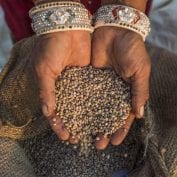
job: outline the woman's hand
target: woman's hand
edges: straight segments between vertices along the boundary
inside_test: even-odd
[[[123,79],[131,84],[132,104],[132,112],[129,117],[125,125],[116,132],[111,138],[111,143],[114,145],[119,145],[123,141],[127,134],[135,117],[140,118],[144,115],[144,106],[149,96],[149,82],[150,70],[151,66],[149,57],[146,51],[144,43],[140,35],[133,32],[129,30],[115,27],[101,27],[96,30],[93,35],[92,44],[92,53],[91,62],[92,66],[99,68],[105,67],[109,67],[114,69],[117,73],[121,75]],[[100,137],[96,143],[97,149],[104,149],[108,144],[110,140],[109,138],[105,138],[104,136],[100,136]]]
[[[90,33],[85,31],[69,31],[65,32],[59,32],[45,35],[38,37],[38,41],[37,46],[34,52],[34,63],[39,85],[40,96],[42,107],[43,115],[48,118],[51,123],[52,128],[61,140],[66,140],[70,139],[70,141],[74,143],[74,140],[70,136],[68,132],[62,123],[61,119],[57,117],[54,112],[55,102],[55,82],[57,78],[65,67],[70,66],[85,66],[90,64],[90,56],[91,44]]]

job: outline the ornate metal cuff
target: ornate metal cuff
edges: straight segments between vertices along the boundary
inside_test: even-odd
[[[59,2],[47,3],[39,5],[38,5],[30,10],[29,14],[32,20],[32,27],[34,32],[38,35],[60,31],[75,30],[83,30],[91,32],[93,32],[93,28],[91,25],[91,20],[89,12],[85,8],[82,4],[74,2],[70,2],[66,1],[67,2]]]
[[[133,31],[139,34],[143,37],[143,40],[145,40],[148,35],[150,31],[150,23],[149,19],[145,14],[138,10],[131,7],[126,6],[122,5],[105,5],[98,9],[98,10],[94,16],[94,23],[95,29],[104,26],[113,26],[125,28]]]

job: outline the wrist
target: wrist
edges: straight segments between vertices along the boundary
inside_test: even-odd
[[[103,36],[108,36],[112,39],[116,38],[117,40],[118,38],[118,41],[124,38],[126,37],[124,36],[126,36],[132,39],[132,38],[136,38],[140,40],[144,43],[144,41],[143,41],[141,36],[135,32],[128,29],[114,27],[112,26],[106,26],[104,27],[104,26],[102,27],[97,29],[98,32],[99,30],[106,35]]]
[[[127,39],[127,41],[131,40],[135,40],[142,41],[143,45],[144,43],[143,38],[137,33],[128,29],[120,28],[116,30],[118,31],[117,32],[116,36],[120,41],[125,38]]]
[[[148,0],[118,0],[120,1],[116,0],[102,0],[102,5],[115,4],[120,4],[132,7],[143,12],[145,12],[147,3]]]

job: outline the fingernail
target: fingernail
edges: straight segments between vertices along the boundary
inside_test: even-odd
[[[140,118],[143,117],[144,113],[144,107],[143,105],[140,109],[139,115],[140,113]]]
[[[47,117],[49,116],[48,106],[45,104],[43,104],[42,107],[43,114]]]

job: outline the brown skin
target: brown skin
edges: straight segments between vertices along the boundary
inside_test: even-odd
[[[92,40],[92,53],[91,62],[92,66],[99,68],[106,67],[112,68],[119,74],[123,77],[123,79],[131,84],[132,104],[132,114],[128,119],[125,125],[119,130],[111,137],[111,143],[114,145],[118,145],[122,142],[126,135],[135,117],[140,118],[143,116],[144,106],[149,96],[149,86],[150,64],[150,60],[145,48],[145,46],[141,36],[131,31],[114,27],[103,27],[99,28],[94,32]],[[96,142],[97,149],[104,149],[110,140],[104,138],[104,140],[99,140],[103,143]],[[123,131],[125,127],[127,131]]]
[[[118,73],[128,82],[132,85],[132,105],[133,109],[125,125],[116,132],[113,136],[108,138],[100,135],[100,140],[96,142],[96,147],[101,150],[106,148],[110,141],[114,145],[118,145],[123,141],[127,134],[135,117],[143,117],[144,105],[148,98],[149,92],[150,61],[141,36],[131,31],[114,27],[101,27],[94,32],[92,39],[92,45],[91,42],[90,33],[83,31],[71,31],[54,33],[41,36],[38,41],[38,46],[36,49],[36,54],[34,58],[36,71],[38,78],[39,87],[40,91],[40,95],[43,113],[49,120],[49,123],[56,116],[54,112],[55,100],[55,96],[54,92],[55,88],[55,81],[57,77],[66,66],[85,66],[91,64],[95,67],[101,68],[104,67],[111,67]],[[78,140],[70,135],[64,126],[60,118],[58,117],[57,126],[53,126],[51,122],[51,127],[60,139],[69,141],[74,144],[78,142]],[[145,1],[135,0],[140,3],[137,8],[144,11]],[[133,6],[133,1],[127,1],[127,3],[132,2],[131,6]],[[108,2],[104,1],[103,4]],[[91,49],[91,44],[92,46],[92,52]]]
[[[78,66],[82,67],[90,64],[91,40],[90,33],[85,31],[69,31],[65,32],[61,32],[44,35],[38,38],[38,42],[35,53],[36,54],[34,58],[36,72],[38,79],[40,93],[40,97],[41,101],[43,114],[48,118],[51,123],[51,118],[57,117],[54,112],[55,102],[55,82],[57,78],[65,67],[70,66]],[[59,138],[63,140],[68,140],[70,135],[69,134],[60,120],[57,122],[58,126],[52,126],[52,128]]]

